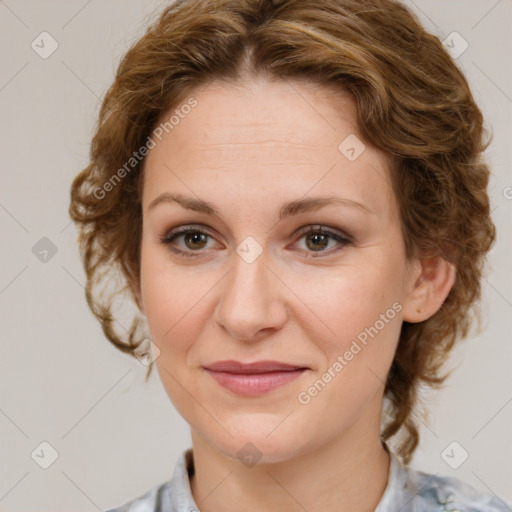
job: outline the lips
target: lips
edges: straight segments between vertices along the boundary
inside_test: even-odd
[[[309,368],[305,367],[276,361],[259,361],[251,363],[243,363],[231,360],[215,362],[204,367],[207,372],[224,388],[238,395],[245,396],[256,396],[264,394],[293,381],[305,372]]]

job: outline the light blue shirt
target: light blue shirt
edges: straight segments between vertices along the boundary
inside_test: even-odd
[[[474,488],[455,478],[429,474],[404,466],[398,457],[390,452],[390,465],[387,486],[375,512],[511,512],[512,508],[497,496]],[[193,498],[190,485],[189,474],[193,474],[193,466],[192,449],[190,448],[179,457],[171,480],[154,487],[142,496],[117,508],[108,510],[105,512],[201,512]]]

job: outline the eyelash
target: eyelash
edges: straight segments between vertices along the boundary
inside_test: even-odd
[[[192,234],[202,234],[211,238],[211,234],[199,227],[189,226],[181,226],[170,231],[158,239],[159,243],[163,244],[175,253],[185,257],[197,257],[201,255],[202,250],[194,251],[184,251],[172,246],[172,242],[181,235]],[[347,235],[342,236],[326,229],[320,225],[309,226],[300,230],[297,235],[298,237],[294,243],[296,243],[306,235],[313,234],[327,235],[339,243],[340,248],[327,251],[318,251],[318,254],[324,254],[329,255],[348,245],[352,244],[352,239]],[[306,257],[311,258],[317,258],[323,256],[316,255],[312,250],[312,255]]]

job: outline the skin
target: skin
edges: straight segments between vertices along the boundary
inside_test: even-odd
[[[151,339],[162,351],[155,364],[170,400],[191,427],[196,472],[190,485],[201,512],[219,511],[374,510],[386,488],[389,458],[379,439],[384,383],[397,346],[401,323],[424,321],[438,310],[454,282],[455,268],[443,260],[406,260],[396,198],[390,186],[385,155],[366,143],[366,150],[352,163],[337,148],[349,134],[357,134],[355,105],[347,95],[304,82],[284,82],[253,78],[241,86],[212,82],[205,89],[192,91],[199,104],[159,141],[146,157],[143,196],[143,226],[140,285],[137,291],[138,305],[147,318]],[[241,397],[222,388],[202,367],[207,364],[229,359],[247,362],[271,359],[310,368],[296,380],[259,397]],[[403,307],[306,406],[296,398],[324,374],[365,327],[370,327],[397,302]],[[360,203],[363,207],[334,204],[278,220],[279,209],[285,202],[332,195]],[[161,202],[150,209],[150,204],[165,191],[213,203],[221,216],[211,216],[184,208],[175,202]],[[194,256],[179,256],[160,240],[174,227],[199,224],[209,234],[203,241],[180,235],[170,245]],[[349,234],[353,241],[343,246],[331,237],[319,250],[300,229],[320,225],[339,235]],[[248,264],[235,250],[250,235],[263,251],[256,260]],[[249,441],[262,455],[257,465],[248,468],[236,454]]]

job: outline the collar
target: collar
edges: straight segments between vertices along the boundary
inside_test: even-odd
[[[173,477],[168,488],[168,492],[162,493],[155,512],[165,511],[178,512],[199,512],[199,508],[193,497],[190,485],[190,478],[195,472],[192,447],[182,453],[178,459],[174,470]],[[407,469],[396,455],[388,450],[390,461],[387,484],[383,496],[374,512],[386,512],[395,508],[397,504],[404,507],[413,500],[417,491],[408,478],[408,473]]]

